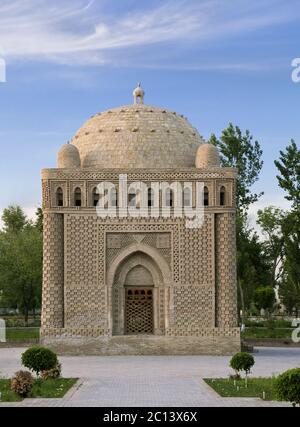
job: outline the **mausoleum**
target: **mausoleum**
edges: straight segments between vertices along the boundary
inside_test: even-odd
[[[42,170],[44,226],[44,252],[43,295],[41,339],[43,343],[61,352],[97,354],[230,354],[240,350],[240,333],[237,322],[235,211],[235,169],[221,167],[217,149],[206,142],[184,116],[169,110],[144,104],[144,90],[139,85],[133,93],[134,103],[96,114],[82,126],[69,144],[63,145],[58,154],[57,168]],[[199,215],[199,222],[188,219],[184,213],[196,211]]]

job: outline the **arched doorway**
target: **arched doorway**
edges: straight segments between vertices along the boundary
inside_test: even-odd
[[[149,270],[142,265],[137,265],[130,270],[127,275],[125,281],[125,319],[124,332],[126,335],[135,334],[154,334],[154,316],[153,299],[154,287],[153,278]]]
[[[167,326],[170,275],[169,270],[166,265],[165,260],[159,258],[155,259],[156,255],[149,251],[138,250],[135,245],[135,250],[128,249],[116,259],[111,267],[108,271],[108,283],[111,287],[112,327],[112,331],[113,335],[151,334],[160,335],[164,334]]]

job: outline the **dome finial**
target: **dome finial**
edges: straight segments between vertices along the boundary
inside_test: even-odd
[[[144,103],[144,99],[145,93],[141,86],[141,84],[139,81],[138,85],[133,92],[134,99],[134,103],[135,105],[139,103],[142,104]]]

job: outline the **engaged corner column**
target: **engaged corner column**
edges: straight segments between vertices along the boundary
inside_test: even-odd
[[[44,213],[43,250],[43,282],[42,305],[42,329],[59,328],[64,328],[64,218],[63,214],[49,213]]]
[[[216,278],[216,326],[220,328],[232,328],[237,326],[237,292],[236,269],[236,234],[235,213],[228,212],[230,213],[216,214],[215,219],[215,244]]]

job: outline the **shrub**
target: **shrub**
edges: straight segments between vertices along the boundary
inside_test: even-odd
[[[55,353],[48,349],[40,346],[36,346],[28,349],[22,354],[22,364],[30,370],[35,372],[37,377],[41,371],[47,371],[51,369],[55,368],[58,363],[57,357]]]
[[[26,397],[31,391],[33,387],[33,382],[34,384],[33,378],[30,372],[26,371],[19,371],[17,372],[16,372],[11,380],[11,390],[15,392],[17,394],[22,397]]]
[[[253,357],[250,353],[241,352],[235,354],[230,361],[230,365],[235,371],[238,376],[240,372],[240,371],[244,371],[246,375],[249,373],[255,362]]]
[[[49,370],[42,371],[41,373],[41,377],[43,380],[52,379],[56,379],[61,377],[61,365],[60,363],[56,363],[58,364],[53,368]]]
[[[282,400],[290,402],[295,406],[298,404],[300,407],[300,368],[294,368],[287,371],[278,376],[276,380],[275,385],[276,394],[279,400]]]

